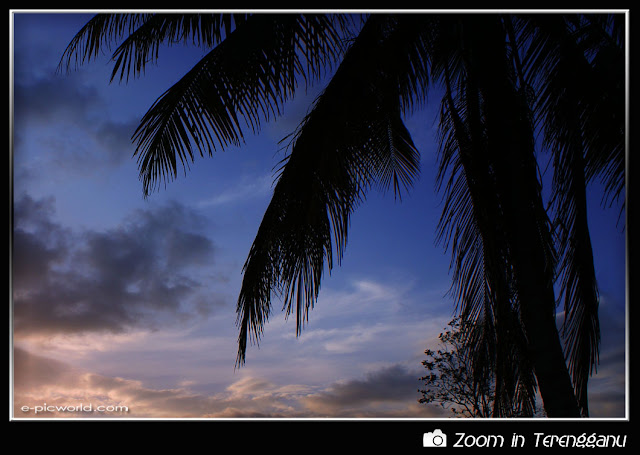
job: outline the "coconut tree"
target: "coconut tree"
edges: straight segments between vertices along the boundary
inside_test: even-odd
[[[441,233],[453,241],[454,273],[453,282],[464,320],[482,320],[482,330],[478,335],[478,357],[494,371],[497,379],[493,415],[504,415],[515,400],[532,403],[535,390],[531,375],[533,367],[544,403],[552,401],[566,412],[575,414],[577,409],[555,324],[553,278],[555,259],[550,226],[543,206],[537,174],[531,118],[524,87],[520,86],[508,34],[508,18],[496,16],[457,16],[444,18],[434,43],[434,69],[445,81],[445,103],[443,111],[443,170],[453,168],[447,188],[447,201],[441,222]]]
[[[77,35],[64,53],[61,66],[83,63],[113,41],[123,40],[114,53],[113,79],[139,75],[149,61],[157,60],[160,43],[190,42],[212,50],[150,108],[133,136],[145,195],[176,176],[179,168],[188,169],[196,154],[211,155],[216,149],[241,144],[245,129],[256,132],[262,122],[274,118],[299,85],[318,81],[327,68],[336,65],[334,74],[297,129],[287,138],[288,154],[279,167],[274,193],[248,255],[238,302],[238,366],[245,362],[248,342],[258,342],[272,310],[272,296],[280,295],[286,315],[296,312],[297,332],[301,331],[317,298],[324,272],[339,263],[347,243],[350,216],[371,189],[393,189],[397,197],[412,186],[419,173],[419,154],[403,121],[403,116],[422,105],[432,84],[442,89],[440,181],[446,194],[439,236],[452,251],[453,291],[462,318],[479,328],[466,335],[475,342],[475,374],[496,376],[495,416],[508,414],[509,408],[528,409],[539,387],[548,417],[587,414],[586,383],[597,358],[599,331],[597,324],[597,291],[586,218],[584,190],[588,181],[601,177],[611,198],[619,197],[624,186],[624,100],[618,72],[624,68],[618,17],[493,15],[373,14],[356,21],[341,15],[291,14],[210,14],[206,15],[116,14],[95,16]],[[538,167],[536,133],[542,131],[555,168],[553,211],[545,210]],[[565,302],[565,348],[556,326],[554,285],[559,275]],[[579,85],[568,76],[578,72]]]

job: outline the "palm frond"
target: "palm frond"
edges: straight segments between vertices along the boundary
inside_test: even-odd
[[[600,174],[608,181],[605,191],[616,198],[623,186],[624,173],[617,169],[624,164],[624,143],[621,117],[623,110],[622,106],[615,107],[614,87],[623,80],[611,81],[611,88],[595,82],[602,76],[597,76],[606,48],[616,48],[611,38],[597,24],[601,21],[591,21],[592,26],[583,24],[583,19],[565,20],[554,18],[538,23],[533,41],[547,60],[532,59],[530,64],[532,73],[538,82],[540,97],[538,108],[544,133],[545,145],[552,153],[554,174],[552,199],[557,230],[558,249],[562,258],[558,269],[565,314],[563,329],[566,355],[575,390],[583,415],[588,415],[587,383],[598,362],[600,335],[598,312],[599,295],[587,217],[586,185],[590,177]],[[602,49],[595,56],[588,58],[590,46]],[[608,68],[617,80],[621,75],[615,71],[616,65],[612,63]],[[603,35],[611,46],[602,45]],[[603,119],[603,106],[607,111],[608,118]],[[590,44],[595,38],[597,46]]]
[[[624,204],[625,173],[626,127],[626,105],[627,99],[625,83],[625,66],[624,45],[619,43],[614,36],[620,33],[615,29],[611,31],[603,30],[598,35],[597,50],[591,60],[591,69],[589,87],[589,94],[593,96],[585,110],[584,121],[586,134],[585,169],[588,182],[598,177],[605,187],[603,203],[611,204],[619,200]]]
[[[555,223],[558,228],[558,249],[562,258],[558,272],[561,279],[561,295],[564,299],[565,319],[562,330],[566,340],[566,352],[577,395],[584,414],[588,416],[587,382],[597,363],[600,338],[598,315],[598,302],[599,298],[594,266],[594,261],[587,218],[586,183],[583,153],[584,148],[579,128],[569,128],[566,124],[576,120],[572,114],[562,116],[563,109],[558,107],[557,111],[561,118],[557,120],[556,125],[564,125],[565,131],[574,131],[573,135],[568,137],[555,135],[552,145],[554,152],[554,186],[553,190],[556,219]],[[572,110],[575,105],[571,97],[557,98],[558,104],[563,103]]]
[[[114,64],[111,80],[115,79],[118,72],[120,81],[124,79],[128,80],[130,75],[139,76],[149,63],[157,61],[159,57],[159,51],[162,44],[172,45],[177,43],[190,44],[210,49],[217,45],[237,27],[247,20],[248,14],[154,14],[124,40],[115,51],[112,57]]]
[[[96,57],[101,53],[109,50],[112,43],[131,33],[139,26],[151,17],[151,15],[145,14],[97,14],[82,27],[80,31],[76,34],[62,54],[58,67],[58,71],[64,69],[69,72],[72,67],[76,68]]]
[[[211,48],[221,41],[232,32],[234,28],[246,21],[248,14],[152,14],[116,13],[114,14],[97,14],[76,34],[65,50],[59,64],[59,69],[65,68],[69,70],[74,62],[76,67],[111,49],[112,45],[125,38],[118,46],[111,57],[114,64],[111,80],[115,79],[116,75],[120,72],[120,80],[128,79],[132,72],[135,76],[139,75],[149,63],[157,62],[160,47],[164,44],[170,45],[178,43],[189,44]]]
[[[186,172],[196,150],[200,155],[211,154],[217,149],[240,144],[243,140],[245,126],[256,132],[261,123],[280,114],[283,105],[294,93],[300,77],[311,82],[319,77],[341,53],[342,45],[336,26],[331,17],[323,15],[255,15],[246,20],[246,25],[237,29],[211,51],[179,81],[162,95],[144,116],[134,135],[134,140],[137,144],[136,153],[139,157],[140,174],[146,195],[157,183],[177,177],[178,160]]]
[[[549,15],[539,16],[528,17],[524,31],[529,43],[526,64],[528,76],[535,85],[539,98],[536,108],[538,121],[543,128],[548,128],[559,115],[553,115],[554,104],[563,90],[571,91],[574,101],[572,116],[577,117],[577,127],[582,132],[585,164],[585,176],[588,183],[599,177],[605,186],[603,201],[611,203],[623,196],[625,177],[625,70],[623,33],[624,23],[619,20],[619,15],[576,17],[572,15]],[[551,127],[553,134],[563,134],[560,129]]]
[[[395,51],[393,43],[394,18],[377,14],[369,19],[349,49],[333,77],[297,130],[290,138],[290,154],[283,162],[273,196],[259,229],[244,268],[244,277],[237,307],[237,319],[240,330],[238,344],[238,365],[244,364],[248,340],[258,343],[271,309],[271,297],[273,293],[281,295],[286,316],[296,312],[296,333],[300,333],[317,298],[324,271],[332,271],[335,259],[340,262],[347,243],[350,216],[371,187],[383,188],[393,187],[397,194],[411,186],[419,171],[419,155],[401,118],[402,103],[398,76],[405,68],[387,68],[379,66]]]

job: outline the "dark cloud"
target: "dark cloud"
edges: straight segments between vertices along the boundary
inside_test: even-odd
[[[18,82],[14,83],[14,115],[13,122],[16,163],[22,166],[23,145],[28,138],[32,147],[37,146],[39,156],[38,163],[47,162],[46,170],[50,173],[53,166],[63,169],[78,169],[86,172],[103,170],[105,165],[113,167],[131,159],[134,149],[131,137],[138,125],[138,119],[114,121],[108,118],[105,100],[95,87],[86,86],[78,78],[68,77],[52,77],[25,83]]]
[[[22,83],[18,80],[14,84],[14,116],[16,126],[21,127],[25,126],[30,122],[70,121],[83,122],[90,116],[92,111],[104,107],[104,103],[95,87],[88,87],[80,83],[77,78],[67,77],[53,77],[46,79],[42,79],[28,83]]]
[[[111,151],[106,155],[112,165],[118,165],[123,161],[131,158],[134,150],[134,145],[132,141],[132,136],[139,124],[139,119],[133,119],[127,122],[111,121],[105,121],[98,125],[94,132],[94,136],[97,143],[101,144],[106,150]]]
[[[206,313],[206,309],[217,303],[215,295],[203,281],[204,274],[211,274],[215,250],[212,242],[197,231],[204,226],[204,220],[184,206],[174,203],[156,210],[140,210],[131,215],[119,228],[103,231],[90,230],[73,232],[52,221],[54,199],[38,200],[25,196],[16,203],[14,217],[13,266],[14,328],[17,334],[81,333],[102,331],[121,332],[135,326],[153,327],[163,324],[163,319],[174,321]]]
[[[362,414],[364,409],[373,414],[380,413],[385,405],[393,406],[398,403],[418,403],[419,374],[404,367],[396,364],[381,369],[366,375],[364,379],[355,379],[337,383],[324,392],[309,396],[303,400],[305,406],[315,414],[334,415],[345,415]],[[438,414],[439,410],[428,406],[423,405],[415,407],[414,412],[431,416]]]
[[[380,370],[366,375],[365,379],[357,380],[353,380],[335,385],[330,392],[325,393],[321,398],[326,402],[332,402],[347,404],[355,404],[365,402],[393,400],[403,399],[410,395],[415,395],[419,385],[418,376],[399,365],[393,365]]]

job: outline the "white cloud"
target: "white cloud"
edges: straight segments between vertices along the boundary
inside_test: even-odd
[[[218,194],[216,194],[209,198],[196,203],[198,208],[214,207],[231,204],[235,204],[256,198],[260,198],[269,195],[273,187],[274,177],[270,174],[252,178],[246,176],[233,186],[224,190]]]

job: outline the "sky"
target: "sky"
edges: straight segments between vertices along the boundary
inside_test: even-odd
[[[353,216],[344,260],[323,281],[318,300],[301,335],[296,337],[295,318],[287,320],[276,303],[259,346],[249,346],[245,366],[235,369],[237,332],[235,308],[245,259],[271,195],[275,167],[284,154],[278,141],[294,130],[322,85],[300,92],[277,121],[265,123],[257,135],[247,134],[245,145],[195,160],[189,171],[144,199],[130,137],[151,104],[205,54],[203,49],[181,46],[162,48],[157,64],[150,64],[141,78],[110,83],[109,53],[69,73],[56,71],[67,44],[94,13],[11,12],[12,174],[12,392],[13,418],[213,418],[440,418],[452,415],[438,406],[419,403],[425,349],[437,348],[439,335],[454,315],[454,305],[447,293],[450,285],[449,253],[434,241],[442,197],[435,190],[437,100],[405,120],[421,155],[421,177],[401,203],[390,194],[372,193]],[[600,311],[602,338],[600,365],[590,384],[591,417],[625,417],[625,344],[626,324],[624,219],[618,222],[619,207],[602,208],[597,187],[591,191],[590,221],[601,298]]]

